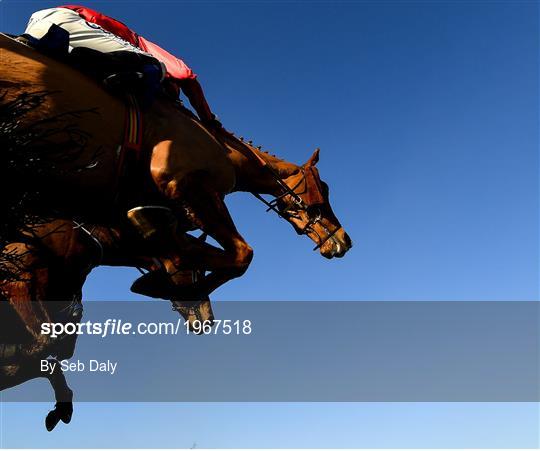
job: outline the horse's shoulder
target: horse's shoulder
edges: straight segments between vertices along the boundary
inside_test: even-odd
[[[176,179],[198,173],[206,175],[218,191],[228,192],[234,187],[234,167],[227,156],[226,151],[202,125],[190,115],[172,105],[158,102],[152,112],[147,116],[146,127],[150,127],[154,136],[153,169],[155,175],[161,175],[157,178],[167,178],[172,176]]]

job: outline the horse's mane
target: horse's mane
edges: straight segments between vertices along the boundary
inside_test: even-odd
[[[243,146],[255,154],[259,158],[263,160],[284,178],[288,176],[293,172],[297,171],[299,167],[297,164],[290,162],[279,157],[267,150],[263,150],[262,146],[258,146],[254,145],[252,140],[246,140],[243,136],[237,137],[233,134],[231,134],[229,142],[232,142],[232,147],[238,149],[238,145]]]
[[[212,134],[227,148],[231,149],[231,148],[242,152],[241,148],[255,153],[259,157],[263,159],[270,165],[273,167],[278,168],[285,166],[293,166],[297,167],[297,165],[279,157],[272,153],[268,150],[264,150],[261,145],[255,145],[252,140],[248,140],[242,136],[238,136],[233,132],[225,130],[218,136],[210,130],[207,130]],[[179,100],[174,103],[176,108],[176,109],[182,113],[199,122],[204,127],[198,117]]]
[[[262,145],[255,145],[252,140],[246,140],[243,136],[239,136],[237,139],[245,145],[249,147],[254,151],[264,154],[269,158],[270,158],[274,159],[279,162],[287,162],[283,159],[278,157],[274,154],[271,154],[269,150],[264,150]],[[233,132],[233,136],[235,136],[234,134]]]

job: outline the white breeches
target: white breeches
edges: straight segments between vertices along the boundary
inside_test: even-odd
[[[30,35],[37,39],[42,38],[47,32],[52,24],[56,24],[68,32],[70,37],[70,49],[77,47],[83,47],[90,48],[105,53],[117,51],[128,51],[150,55],[135,46],[115,35],[105,30],[96,24],[88,22],[79,16],[76,12],[66,8],[51,8],[35,12],[30,18],[25,33]]]

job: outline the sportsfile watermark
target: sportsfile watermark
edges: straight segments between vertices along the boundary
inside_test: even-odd
[[[179,319],[175,322],[140,322],[134,323],[120,319],[113,319],[109,318],[103,322],[86,321],[78,323],[71,322],[63,323],[59,322],[43,323],[41,327],[41,334],[54,338],[62,337],[66,335],[91,335],[105,338],[110,336],[145,335],[162,335],[197,334],[250,335],[253,330],[252,321],[248,319],[240,320],[233,320],[229,319],[208,321],[195,320],[191,321]]]
[[[58,318],[43,325],[40,342],[50,339],[56,347],[40,359],[43,376],[63,371],[78,401],[101,402],[460,402],[540,402],[540,302],[384,302],[296,301],[212,302],[214,324],[186,320],[165,301],[84,302],[84,313],[80,323],[62,323]],[[3,401],[50,401],[50,392],[30,383],[20,389],[3,391]],[[18,335],[2,331],[10,340]],[[12,346],[15,341],[4,341],[6,347]]]

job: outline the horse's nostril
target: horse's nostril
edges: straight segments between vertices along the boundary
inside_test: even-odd
[[[350,237],[346,232],[343,237],[345,245],[349,248],[352,247],[352,241]]]

